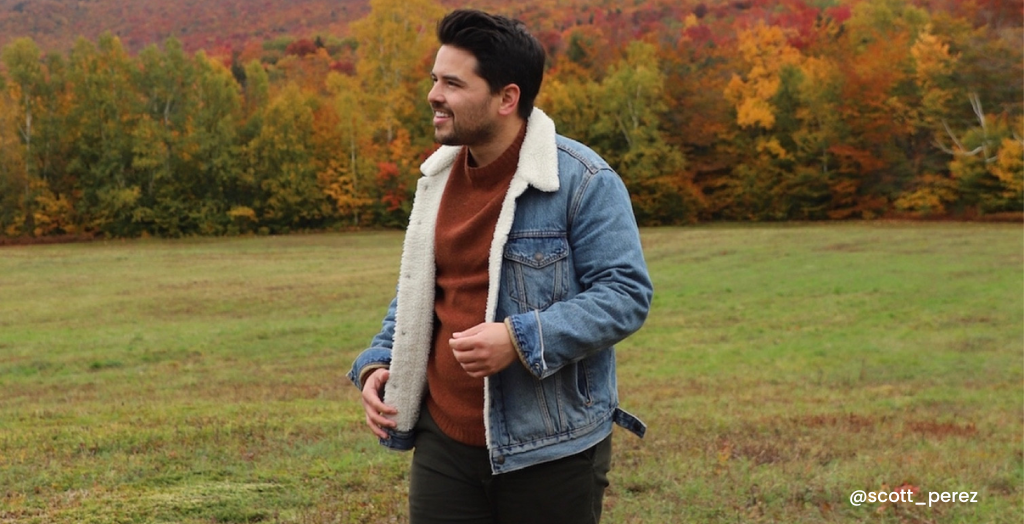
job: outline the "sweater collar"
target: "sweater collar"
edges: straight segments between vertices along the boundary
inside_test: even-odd
[[[556,136],[554,122],[538,108],[534,108],[527,122],[526,132],[520,152],[517,170],[513,176],[513,181],[519,179],[540,190],[548,192],[556,191],[559,187]],[[463,146],[442,146],[425,161],[420,168],[422,173],[429,178],[448,172]]]

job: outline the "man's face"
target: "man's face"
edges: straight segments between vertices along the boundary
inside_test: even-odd
[[[428,100],[434,112],[435,141],[444,145],[459,145],[476,146],[486,144],[497,135],[497,113],[500,102],[500,94],[492,94],[486,81],[476,73],[477,59],[468,51],[445,45],[438,50],[431,76],[434,84],[428,95]]]

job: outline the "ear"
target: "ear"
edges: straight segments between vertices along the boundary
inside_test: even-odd
[[[515,84],[509,84],[501,89],[499,93],[500,97],[499,114],[506,116],[512,115],[518,111],[518,104],[521,92],[519,86]]]

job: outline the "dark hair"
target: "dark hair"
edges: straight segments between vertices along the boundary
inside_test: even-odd
[[[478,61],[477,72],[488,84],[493,94],[510,84],[516,84],[520,90],[518,113],[524,120],[529,117],[542,82],[545,59],[545,52],[539,41],[529,33],[522,22],[502,16],[469,9],[460,9],[450,13],[437,23],[437,37],[441,44],[455,47],[471,53]]]

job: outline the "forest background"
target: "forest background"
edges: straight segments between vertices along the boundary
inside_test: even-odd
[[[548,50],[548,66],[538,105],[554,118],[561,133],[590,145],[613,165],[630,188],[637,217],[644,226],[720,220],[764,221],[904,217],[1019,217],[1024,204],[1024,41],[1021,1],[994,0],[634,0],[536,0],[527,2],[406,0],[334,1],[20,1],[0,0],[0,239],[216,235],[405,226],[420,162],[435,149],[426,97],[435,44],[434,23],[454,7],[479,7],[522,19]]]

